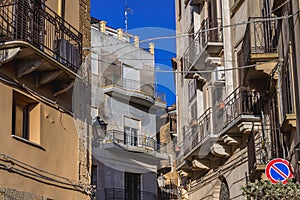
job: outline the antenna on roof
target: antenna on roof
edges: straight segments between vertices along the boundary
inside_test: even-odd
[[[125,0],[125,32],[128,32],[128,13],[133,14],[133,10],[128,7],[128,3],[127,0]]]

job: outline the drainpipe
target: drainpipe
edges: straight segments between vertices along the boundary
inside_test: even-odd
[[[263,110],[261,112],[262,130],[262,141],[263,139],[262,144],[262,148],[264,152],[265,157],[266,156],[264,161],[265,163],[268,159],[268,155],[266,147],[266,143],[265,130],[265,118]],[[253,130],[253,127],[252,128]],[[255,141],[255,138],[254,139]]]
[[[278,112],[281,114],[279,118],[279,124],[282,124],[283,120],[284,120],[283,111],[282,93],[282,88],[281,90],[282,86],[281,77],[281,71],[283,64],[283,59],[280,59],[278,65],[277,69],[277,73],[275,71],[275,76],[277,75],[277,82],[276,87],[278,96],[279,104]]]

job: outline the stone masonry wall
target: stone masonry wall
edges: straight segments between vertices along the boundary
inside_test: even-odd
[[[34,194],[28,193],[29,192],[20,191],[13,189],[0,187],[0,200],[47,200],[47,198],[45,197]]]
[[[79,138],[79,174],[80,182],[87,185],[91,184],[91,158],[92,160],[91,151],[91,119],[90,115],[91,103],[91,81],[90,68],[91,64],[90,59],[90,52],[89,48],[91,47],[90,16],[90,0],[79,0],[79,30],[82,34],[82,45],[83,49],[82,56],[83,54],[81,69],[78,74],[84,79],[78,81],[75,87],[74,92],[76,94],[75,98],[78,98],[79,104],[75,104],[75,106],[79,106],[77,116],[75,115],[77,121]],[[85,95],[79,95],[83,90]],[[89,199],[89,196],[79,198]]]

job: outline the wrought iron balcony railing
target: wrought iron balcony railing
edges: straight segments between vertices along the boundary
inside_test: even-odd
[[[256,17],[250,17],[249,20],[256,20],[256,22],[250,23],[248,23],[245,34],[244,39],[243,45],[242,46],[244,58],[244,63],[248,62],[250,58],[250,54],[276,53],[277,51],[277,43],[278,45],[277,36],[275,22],[270,20],[266,21],[258,21],[266,18]]]
[[[262,101],[260,94],[254,90],[252,90],[248,87],[240,86],[230,94],[227,97],[224,101],[225,106],[224,109],[220,108],[219,107],[219,112],[225,113],[223,114],[219,114],[219,119],[217,123],[222,125],[221,129],[233,121],[238,117],[242,115],[261,115],[261,109],[263,108]]]
[[[114,143],[125,145],[130,147],[136,147],[148,149],[156,151],[160,151],[166,144],[162,144],[154,139],[148,136],[144,135],[130,133],[126,133],[121,131],[115,130],[108,130],[107,132],[106,130],[106,135],[105,139],[106,141],[110,141]]]
[[[222,20],[219,18],[207,18],[202,21],[201,26],[199,30],[195,35],[193,40],[188,47],[185,52],[183,56],[184,58],[184,67],[185,71],[188,71],[193,63],[198,59],[199,55],[202,53],[203,49],[207,46],[209,42],[214,43],[222,43],[223,41],[223,35],[221,25],[222,27]]]
[[[157,91],[156,92],[152,84],[144,83],[140,81],[129,79],[128,79],[112,74],[113,75],[105,76],[103,77],[103,81],[102,85],[104,86],[108,86],[113,85],[120,87],[132,92],[138,92],[149,95],[150,96],[154,98],[156,98],[164,102],[166,101],[166,97],[165,93]]]
[[[184,139],[180,145],[180,152],[178,158],[177,164],[181,163],[184,156],[188,154],[200,143],[213,134],[217,135],[227,126],[240,116],[245,115],[260,115],[262,107],[262,101],[259,93],[255,91],[251,90],[247,87],[241,86],[235,90],[222,102],[221,102],[213,108],[210,108],[205,111],[198,120],[198,125],[190,127],[185,130],[185,135]]]
[[[213,129],[212,112],[212,108],[208,108],[200,117],[197,121],[198,123],[197,125],[193,124],[192,126],[188,127],[186,133],[183,144],[183,149],[184,155],[188,154],[190,151],[202,141],[208,137],[212,132],[213,134]]]
[[[82,49],[82,35],[73,27],[47,6],[42,1],[26,0],[2,0],[0,3],[0,42],[13,41],[23,41],[27,42],[76,73],[81,63]]]
[[[168,197],[160,196],[156,194],[150,192],[137,190],[129,190],[113,188],[107,188],[109,189],[105,189],[105,200],[165,200],[169,199]]]
[[[251,133],[249,136],[248,141],[248,169],[250,177],[250,178],[254,178],[255,177],[255,173],[260,170],[264,172],[265,166],[271,159],[271,147],[270,142],[265,139],[260,135],[255,135],[255,133]]]
[[[183,139],[179,145],[179,153],[177,157],[176,164],[178,166],[182,163],[184,156],[185,156],[191,152],[196,146],[204,140],[208,138],[213,132],[212,108],[208,108],[200,117],[197,121],[197,124],[193,124],[190,126],[186,127],[184,131],[185,133],[184,139]]]

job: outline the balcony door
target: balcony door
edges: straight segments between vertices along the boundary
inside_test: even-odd
[[[265,52],[276,52],[277,41],[277,37],[275,27],[275,21],[266,21],[262,23],[263,34],[262,35],[262,46],[265,47]],[[265,0],[263,1],[263,5],[262,14],[263,18],[271,18],[272,16],[272,12],[270,0]]]
[[[44,28],[44,15],[43,17],[44,9],[44,1],[42,0],[19,0],[16,12],[17,20],[16,39],[26,40],[26,41],[30,42],[35,46],[39,48],[42,48],[43,44]]]
[[[125,129],[125,133],[124,138],[125,144],[132,146],[138,146],[138,129],[133,128],[131,127],[125,126],[124,129]]]
[[[130,90],[139,90],[140,88],[140,75],[139,70],[133,68],[123,64],[122,72],[123,82],[123,87]]]
[[[125,172],[125,199],[128,200],[141,200],[141,175],[136,173],[131,173]]]
[[[124,144],[132,146],[138,146],[140,141],[138,137],[140,128],[140,120],[134,119],[130,117],[125,116],[124,119]]]
[[[208,18],[206,22],[207,23],[206,26],[207,29],[218,27],[218,20],[217,1],[215,0],[211,0],[209,1],[208,2]],[[209,30],[208,33],[207,41],[210,42],[218,42],[218,30],[216,29],[212,29],[214,30]]]

